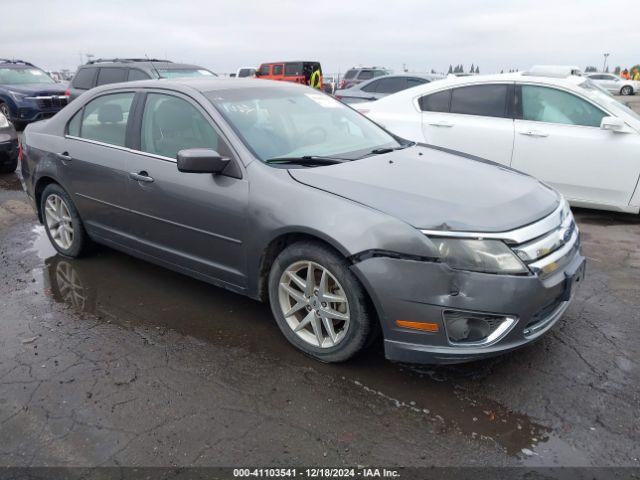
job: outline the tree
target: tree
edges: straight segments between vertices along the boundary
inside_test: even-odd
[[[605,69],[605,73],[609,73],[609,66],[607,65]]]
[[[480,73],[479,67],[477,64],[476,67],[475,73],[478,74]]]
[[[470,69],[470,73],[475,73],[475,67],[473,63],[472,62]]]
[[[453,72],[453,68],[451,64],[449,65],[448,74],[452,74]]]
[[[594,66],[587,66],[585,69],[585,73],[593,72],[597,72],[597,68]]]
[[[436,74],[436,73],[435,69],[431,69],[431,74]]]
[[[620,66],[616,66],[614,70],[614,74],[619,75],[621,71],[621,67]]]

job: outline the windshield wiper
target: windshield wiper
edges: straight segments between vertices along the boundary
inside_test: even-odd
[[[265,160],[265,163],[270,164],[290,164],[313,165],[329,165],[347,162],[351,160],[334,157],[310,156],[302,156],[298,157],[278,157]]]
[[[414,142],[408,142],[397,147],[382,147],[374,149],[369,152],[361,157],[359,158],[364,158],[371,155],[378,155],[383,154],[390,153],[397,150],[401,150],[415,145],[417,144]]]

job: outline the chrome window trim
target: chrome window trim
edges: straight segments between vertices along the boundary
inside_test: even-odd
[[[146,152],[133,149],[126,147],[106,143],[89,139],[66,134],[65,138],[84,142],[97,145],[115,149],[131,153],[161,160],[168,161],[173,163],[177,163],[177,159],[171,159],[171,158],[153,154]]]
[[[526,226],[514,230],[499,232],[480,232],[452,231],[425,229],[419,230],[424,234],[428,236],[432,236],[452,238],[479,239],[494,239],[501,240],[509,244],[521,244],[540,237],[558,228],[561,224],[563,219],[562,214],[564,206],[564,201],[560,201],[558,206],[552,213],[540,220]]]

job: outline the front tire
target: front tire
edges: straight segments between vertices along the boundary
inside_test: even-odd
[[[67,192],[58,184],[52,183],[46,187],[42,193],[40,207],[45,228],[48,237],[57,252],[66,257],[77,258],[87,251],[90,242],[76,208]]]
[[[633,95],[633,89],[631,86],[627,85],[625,86],[623,86],[620,91],[620,94],[624,96]]]
[[[279,327],[289,342],[305,353],[323,362],[342,362],[352,357],[365,347],[374,330],[375,317],[371,312],[370,303],[365,290],[351,271],[346,260],[330,248],[318,242],[303,241],[290,245],[275,260],[269,275],[269,296],[272,311]]]

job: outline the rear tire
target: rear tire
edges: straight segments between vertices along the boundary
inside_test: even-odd
[[[66,257],[75,258],[81,256],[89,250],[90,240],[85,230],[81,219],[76,208],[67,192],[58,184],[52,183],[45,188],[41,196],[40,209],[47,236],[58,253]]]
[[[620,94],[624,96],[633,95],[633,89],[631,86],[627,85],[628,86],[623,86],[620,91]]]
[[[319,242],[303,241],[288,246],[274,261],[269,276],[269,296],[272,312],[279,327],[288,341],[301,351],[323,362],[342,362],[354,356],[366,346],[375,329],[376,318],[371,309],[369,299],[363,287],[349,268],[348,262],[335,251]]]

